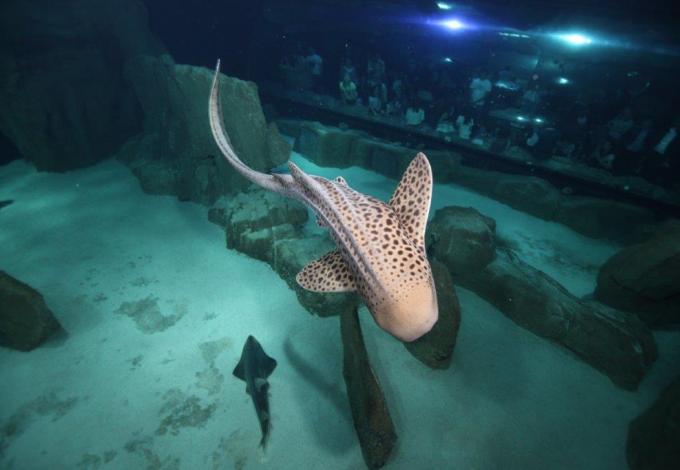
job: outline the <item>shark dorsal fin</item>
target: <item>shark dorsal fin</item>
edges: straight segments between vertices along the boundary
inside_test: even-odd
[[[397,215],[402,226],[418,247],[424,249],[424,242],[425,230],[431,202],[433,181],[431,167],[424,153],[418,153],[404,173],[389,203]]]
[[[305,289],[316,292],[348,292],[356,290],[355,281],[346,263],[342,258],[339,251],[333,250],[320,258],[310,263],[306,266],[297,274],[296,279],[299,285]]]

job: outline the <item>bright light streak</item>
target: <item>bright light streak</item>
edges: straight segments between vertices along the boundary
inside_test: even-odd
[[[542,124],[544,121],[545,120],[539,117],[535,117],[537,118],[534,118],[534,122],[538,124]]]
[[[450,10],[454,7],[450,4],[445,2],[437,2],[437,7],[442,10]]]
[[[527,121],[527,118],[523,116],[519,115],[517,116],[516,117],[517,121],[523,122]]]
[[[531,37],[529,35],[524,33],[508,32],[498,32],[498,35],[505,37],[507,37],[528,39]]]
[[[445,57],[443,60],[443,62],[447,63],[451,63],[454,61],[449,57]]]
[[[570,83],[571,83],[569,79],[565,77],[560,77],[557,79],[557,83],[560,85],[566,85]]]
[[[589,37],[585,35],[578,33],[570,33],[568,34],[559,34],[555,37],[570,45],[575,46],[583,46],[592,44],[593,40]]]
[[[465,26],[460,20],[456,19],[452,19],[444,21],[441,23],[447,28],[453,30],[459,30],[465,28]]]

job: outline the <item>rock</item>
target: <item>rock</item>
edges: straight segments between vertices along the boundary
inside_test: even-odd
[[[435,183],[449,183],[455,179],[455,175],[459,172],[461,167],[462,155],[456,152],[440,150],[427,150],[426,153],[432,169],[433,176]],[[410,158],[408,163],[416,155],[412,152],[409,152]]]
[[[653,404],[644,412],[630,423],[627,444],[627,460],[631,470],[667,470],[680,468],[680,377],[678,377],[664,390]]]
[[[246,192],[241,192],[230,199],[227,217],[227,231],[238,235],[247,229],[254,231],[283,224],[291,224],[295,226],[303,225],[308,219],[307,209],[300,203],[294,200],[252,185]]]
[[[14,278],[3,271],[0,271],[0,345],[23,351],[29,351],[40,345],[49,337],[61,329],[60,325],[45,303],[41,294],[30,286]]]
[[[438,320],[429,332],[417,340],[404,344],[407,350],[419,360],[428,366],[435,369],[447,369],[451,363],[461,319],[460,306],[451,277],[444,264],[433,259],[431,266],[436,287],[439,311],[439,316]]]
[[[649,329],[632,314],[615,310],[599,303],[576,298],[557,282],[545,274],[518,259],[511,250],[497,248],[494,239],[495,221],[470,208],[447,207],[438,210],[428,228],[428,245],[430,254],[447,266],[457,284],[472,290],[495,306],[521,326],[541,336],[551,339],[574,352],[586,362],[606,374],[618,385],[627,389],[635,389],[653,361],[656,357],[656,346]]]
[[[595,297],[600,301],[616,308],[635,313],[650,327],[680,326],[680,222],[662,225],[655,235],[645,242],[630,246],[613,255],[601,268],[598,276]]]
[[[483,215],[473,208],[466,208],[455,206],[450,206],[438,210],[428,228],[427,239],[428,250],[430,254],[447,265],[455,277],[461,275],[468,271],[481,269],[495,258],[495,243],[494,238],[496,225],[494,220]]]
[[[271,265],[274,261],[275,251],[275,246],[278,241],[291,239],[299,235],[297,230],[292,224],[281,224],[256,230],[246,229],[238,235],[238,239],[232,241],[235,245],[229,246],[229,238],[227,238],[227,247],[233,248],[256,259],[267,262]]]
[[[209,211],[210,220],[225,228],[227,247],[240,251],[254,258],[267,262],[295,292],[300,302],[309,312],[323,317],[336,315],[358,306],[358,299],[356,295],[335,293],[329,294],[306,291],[298,285],[295,276],[307,264],[336,248],[328,236],[306,236],[301,233],[301,227],[308,219],[307,209],[296,201],[256,187],[252,187],[246,192],[240,193],[231,199],[221,198]]]
[[[386,464],[397,441],[397,437],[384,395],[376,376],[371,366],[365,346],[356,309],[344,313],[341,317],[341,332],[343,347],[343,373],[355,428],[366,465],[371,469],[380,468]]]
[[[182,199],[210,205],[222,195],[236,193],[252,184],[237,173],[224,159],[213,140],[208,119],[207,102],[213,71],[205,68],[175,64],[169,56],[156,57],[142,55],[126,62],[125,77],[132,87],[144,113],[143,132],[127,143],[118,155],[132,169],[146,191],[163,194],[173,194]],[[256,85],[220,74],[221,92],[224,115],[224,124],[235,150],[245,163],[256,170],[265,172],[289,159],[290,147],[280,135],[275,125],[267,125],[261,108]],[[154,176],[157,172],[165,176],[159,185]]]
[[[356,141],[353,150],[350,160],[352,164],[366,168],[393,179],[400,179],[411,160],[415,157],[416,153],[412,150],[386,142],[379,141],[371,138],[362,137]]]
[[[608,376],[617,385],[628,390],[635,390],[656,357],[657,353],[653,336],[646,326],[633,314],[612,309],[604,305],[579,299],[570,294],[564,287],[544,273],[522,262],[509,250],[497,250],[495,259],[479,271],[470,271],[459,276],[454,276],[454,281],[478,294],[518,324],[538,335],[556,342],[573,352],[584,361]]]
[[[135,0],[71,0],[55,3],[48,0],[9,0],[0,3],[0,29],[3,33],[0,50],[0,133],[5,135],[26,159],[34,163],[39,170],[64,171],[93,164],[113,155],[126,140],[141,130],[142,116],[135,95],[122,77],[123,64],[130,58],[139,54],[159,55],[164,49],[153,37],[148,28],[146,11],[142,2]]]
[[[637,242],[647,237],[651,227],[656,225],[654,214],[649,209],[621,202],[598,198],[579,196],[563,196],[559,209],[552,220],[563,224],[582,234],[595,238],[606,238],[625,243]]]
[[[552,220],[557,212],[560,205],[562,196],[560,191],[547,181],[540,178],[530,176],[510,175],[506,175],[498,179],[491,196],[513,207],[546,220]]]
[[[356,131],[343,131],[338,128],[324,126],[316,122],[306,122],[301,125],[299,137],[296,140],[294,150],[303,154],[321,166],[330,166],[344,168],[351,166],[358,157],[355,145],[358,139],[366,134]]]
[[[359,298],[355,293],[317,293],[306,290],[299,286],[295,278],[298,272],[310,262],[333,250],[335,246],[328,236],[308,236],[303,238],[292,238],[276,241],[274,248],[274,256],[272,262],[273,269],[286,281],[290,288],[294,290],[299,301],[309,312],[323,317],[334,316],[358,308]]]

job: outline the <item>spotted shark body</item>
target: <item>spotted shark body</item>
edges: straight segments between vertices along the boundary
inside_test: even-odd
[[[296,277],[297,282],[305,289],[317,292],[358,292],[379,326],[402,341],[413,341],[429,331],[438,319],[438,309],[435,287],[424,244],[425,229],[431,201],[433,179],[429,163],[424,153],[418,153],[406,170],[391,199],[387,204],[377,199],[353,190],[341,176],[333,180],[306,174],[292,162],[287,163],[291,174],[264,174],[249,168],[236,155],[222,126],[222,115],[219,94],[219,60],[211,88],[209,108],[211,129],[216,143],[229,163],[246,178],[262,187],[301,201],[314,211],[320,225],[327,227],[337,248],[305,267]]]

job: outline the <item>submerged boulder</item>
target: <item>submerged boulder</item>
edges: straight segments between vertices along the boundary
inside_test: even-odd
[[[142,133],[130,140],[118,155],[140,180],[143,190],[156,194],[172,194],[183,200],[188,200],[211,205],[222,195],[235,193],[248,187],[250,183],[233,169],[225,160],[213,140],[207,110],[209,92],[214,71],[201,67],[175,64],[169,56],[157,57],[141,55],[127,62],[125,68],[125,78],[131,85],[141,105],[144,116]],[[234,149],[246,164],[256,170],[265,172],[287,161],[291,148],[280,135],[275,125],[266,123],[255,84],[220,74],[221,97],[224,114],[224,125]],[[157,179],[160,172],[162,184]]]
[[[397,440],[397,436],[384,394],[373,370],[366,350],[356,308],[344,313],[341,317],[341,334],[343,346],[343,375],[347,391],[355,429],[358,437],[365,463],[371,469],[381,468],[386,464],[393,450]]]
[[[680,221],[665,223],[651,238],[644,242],[625,248],[611,257],[601,268],[598,276],[595,297],[600,301],[614,307],[634,313],[651,327],[680,326]]]
[[[443,261],[449,269],[455,282],[473,291],[489,302],[518,324],[536,334],[554,341],[572,351],[583,360],[608,376],[616,384],[627,389],[635,389],[656,357],[656,346],[651,332],[635,315],[610,308],[596,302],[589,302],[575,297],[556,281],[541,271],[523,262],[509,249],[496,249],[492,258],[489,253],[495,246],[491,234],[496,224],[477,212],[462,208],[452,209],[438,210],[429,228],[430,250],[434,257]]]
[[[148,29],[146,11],[142,2],[137,0],[68,0],[57,2],[46,0],[9,0],[0,2],[0,28],[3,38],[0,44],[0,130],[24,158],[34,163],[39,170],[62,171],[89,165],[112,156],[125,141],[141,130],[142,116],[137,99],[123,78],[123,65],[130,58],[140,54],[158,55],[164,50]]]
[[[437,223],[432,223],[428,228],[428,245],[430,254],[447,265],[454,276],[464,274],[467,270],[478,270],[493,260],[495,256],[495,221],[479,213],[476,209],[453,206],[448,206],[437,211],[434,219]]]
[[[680,468],[680,377],[678,377],[665,389],[661,393],[655,402],[644,412],[630,423],[627,442],[627,460],[631,470],[663,470]]]
[[[61,329],[60,325],[45,303],[42,295],[30,286],[14,278],[5,272],[0,270],[0,345],[23,351],[29,351],[40,345],[49,337]]]

